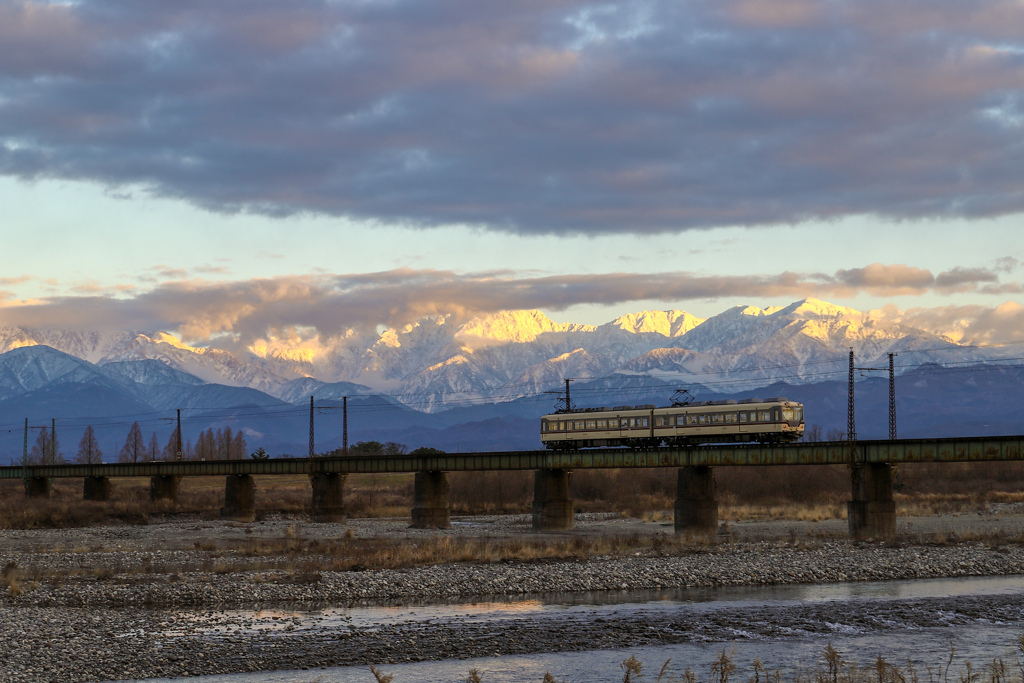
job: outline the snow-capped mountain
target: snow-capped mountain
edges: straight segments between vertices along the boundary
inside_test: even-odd
[[[169,333],[128,331],[103,333],[48,329],[0,328],[0,353],[25,346],[46,345],[104,368],[128,361],[152,360],[206,382],[256,389],[291,403],[317,393],[330,399],[376,392],[387,394],[418,410],[432,411],[482,401],[506,401],[560,388],[563,378],[599,378],[617,373],[647,375],[684,384],[690,382],[735,389],[760,386],[780,380],[792,383],[816,382],[845,376],[849,349],[854,349],[859,367],[883,364],[887,353],[899,353],[901,372],[926,363],[984,362],[1000,351],[963,346],[949,338],[906,325],[898,311],[863,312],[807,298],[784,307],[736,307],[704,320],[680,310],[638,312],[598,326],[554,322],[540,311],[505,311],[459,323],[452,316],[437,316],[368,336],[349,332],[334,339],[264,339],[253,343],[242,353],[185,344]]]

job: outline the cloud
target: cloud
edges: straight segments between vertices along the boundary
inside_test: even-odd
[[[934,276],[928,271],[902,265],[872,264],[864,268],[840,271],[835,274],[782,272],[772,275],[706,276],[683,272],[526,276],[510,271],[461,274],[449,271],[401,269],[370,273],[291,276],[228,282],[177,280],[161,284],[148,291],[114,298],[103,296],[54,297],[34,302],[0,301],[0,325],[176,332],[189,343],[245,344],[292,328],[313,329],[325,339],[352,331],[371,331],[382,325],[397,327],[431,316],[447,315],[456,321],[501,310],[542,309],[556,311],[583,304],[612,305],[654,300],[676,307],[688,301],[746,297],[762,299],[851,296],[861,292],[895,291],[917,294],[948,291],[947,281],[959,289],[1003,285],[986,269],[962,269]],[[939,320],[927,323],[934,328],[946,323]]]
[[[936,334],[946,335],[963,344],[983,345],[1014,343],[1024,343],[1024,306],[1011,301],[992,308],[978,305],[970,305],[911,309],[906,312],[903,319],[905,323]]]
[[[866,214],[895,218],[1001,215],[1024,211],[1024,182],[1019,171],[1024,110],[1024,6],[1009,0],[834,3],[818,0],[651,3],[529,0],[485,6],[471,0],[443,0],[411,7],[405,3],[292,2],[152,3],[94,0],[66,3],[25,0],[0,4],[0,173],[17,177],[78,179],[180,199],[217,211],[249,211],[275,215],[313,213],[428,227],[456,223],[532,233],[650,232],[722,225],[757,225]]]
[[[921,293],[935,284],[936,279],[930,271],[900,264],[894,265],[887,265],[879,263],[875,263],[865,267],[838,271],[834,280],[841,282],[859,290],[865,290],[892,295],[896,294]]]

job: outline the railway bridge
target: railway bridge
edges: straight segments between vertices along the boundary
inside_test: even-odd
[[[849,533],[856,538],[891,536],[897,528],[892,483],[892,466],[900,463],[933,462],[1024,461],[1024,436],[939,439],[815,442],[783,444],[728,444],[644,449],[595,449],[560,451],[525,451],[422,455],[328,457],[324,458],[39,465],[0,467],[0,479],[23,479],[27,496],[48,496],[53,478],[83,478],[85,500],[109,500],[112,477],[150,477],[151,499],[175,499],[181,476],[225,476],[224,519],[253,520],[255,509],[255,477],[262,475],[307,474],[311,481],[313,517],[316,521],[347,522],[343,486],[349,474],[415,473],[412,525],[419,528],[446,528],[450,526],[447,474],[461,471],[534,470],[533,528],[537,530],[564,530],[573,528],[573,504],[569,488],[570,472],[583,469],[672,467],[678,470],[674,523],[676,533],[709,534],[718,532],[718,510],[714,468],[721,466],[768,466],[849,465],[851,474],[851,495],[848,505]]]

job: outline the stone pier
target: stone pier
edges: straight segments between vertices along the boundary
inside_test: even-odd
[[[852,499],[848,504],[848,526],[850,535],[855,539],[875,538],[880,539],[889,538],[895,535],[896,529],[895,503],[893,499],[892,474],[892,465],[887,463],[873,463],[853,467],[851,471],[852,479]]]
[[[716,497],[716,485],[713,469],[708,466],[689,466],[679,468],[677,482],[677,496],[674,508],[674,528],[676,534],[686,534],[709,535],[718,534],[718,505]]]
[[[570,470],[562,469],[542,469],[535,472],[534,498],[532,507],[533,525],[534,530],[540,531],[555,530],[569,530],[573,528],[573,505],[569,492]]]
[[[159,475],[151,477],[150,485],[150,501],[169,500],[176,503],[180,480],[181,476],[167,475]]]
[[[450,529],[450,506],[448,498],[449,488],[446,472],[436,471],[416,472],[414,482],[414,502],[412,512],[412,528],[425,529]]]
[[[347,522],[347,511],[344,505],[344,497],[343,488],[348,475],[333,473],[318,473],[310,475],[310,480],[312,488],[312,516],[314,522],[330,522],[343,524]]]
[[[220,518],[228,520],[247,522],[255,521],[255,484],[251,475],[243,474],[226,476],[225,493],[225,503],[220,512]]]
[[[51,493],[51,484],[49,478],[45,477],[28,477],[23,479],[26,496],[34,498],[40,498],[49,497]]]
[[[83,499],[93,501],[109,501],[111,494],[111,483],[109,477],[99,476],[88,476],[84,478]]]

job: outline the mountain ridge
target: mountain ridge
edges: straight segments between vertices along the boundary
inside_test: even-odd
[[[153,360],[206,382],[255,389],[291,403],[299,381],[339,386],[329,394],[337,399],[339,392],[387,394],[421,410],[439,411],[466,399],[508,401],[554,388],[566,377],[602,377],[616,372],[750,388],[775,381],[812,382],[820,379],[823,366],[834,366],[833,372],[844,372],[847,353],[853,348],[861,365],[879,364],[887,353],[899,353],[907,365],[924,362],[953,363],[998,358],[1001,352],[962,345],[945,336],[904,324],[900,310],[864,312],[808,297],[781,307],[736,306],[704,319],[678,309],[641,311],[624,315],[600,326],[555,322],[539,310],[501,311],[460,322],[451,315],[430,316],[400,327],[360,335],[350,330],[332,339],[287,337],[255,340],[241,351],[188,345],[167,332],[114,331],[106,332],[0,327],[0,353],[40,343],[101,366],[129,361]]]

